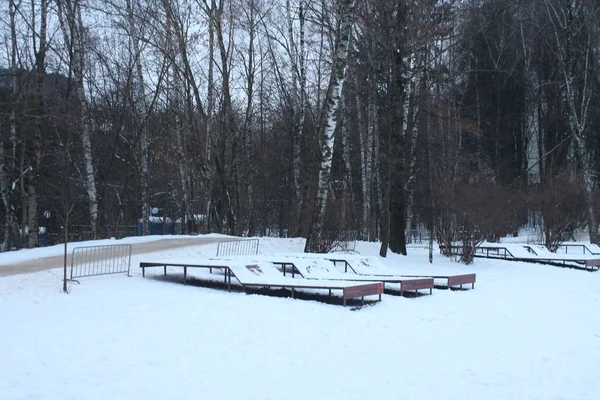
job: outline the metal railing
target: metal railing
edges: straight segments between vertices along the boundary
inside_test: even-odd
[[[331,250],[328,252],[340,251],[351,252],[355,251],[358,238],[358,231],[342,231],[337,234],[337,236],[333,242]]]
[[[130,272],[131,256],[131,252],[132,248],[131,244],[88,246],[74,248],[72,254],[71,259],[70,280],[76,281],[76,278],[113,274],[125,273],[129,276]]]
[[[562,243],[557,250],[556,253],[572,254],[593,255],[599,255],[599,253],[594,251],[584,244],[572,243]]]
[[[259,239],[254,238],[252,239],[244,239],[218,242],[217,247],[217,257],[235,256],[248,255],[257,255],[259,246]]]

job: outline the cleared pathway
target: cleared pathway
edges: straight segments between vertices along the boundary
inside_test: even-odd
[[[171,238],[171,237],[150,242],[132,243],[132,255],[137,255],[176,248],[181,248],[216,243],[221,241],[234,240],[239,238],[215,237],[207,237],[197,236],[199,237]],[[25,261],[13,264],[4,265],[0,265],[0,277],[38,272],[55,268],[62,268],[64,261],[63,255],[57,256],[47,257]],[[70,249],[77,246],[76,243],[70,244]],[[69,255],[69,263],[70,261],[70,253]]]

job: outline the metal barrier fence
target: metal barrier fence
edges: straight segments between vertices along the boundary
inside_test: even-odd
[[[77,247],[73,249],[71,260],[70,280],[75,281],[75,278],[112,274],[125,273],[129,276],[130,272],[131,256],[132,245],[128,244],[121,244],[117,245],[87,246],[81,247]]]
[[[353,252],[355,251],[358,238],[358,231],[342,231],[337,234],[335,239],[333,242],[330,252],[336,251],[340,251]]]
[[[259,246],[259,239],[240,239],[242,240],[224,241],[218,242],[217,247],[217,257],[226,256],[253,255],[257,255]]]

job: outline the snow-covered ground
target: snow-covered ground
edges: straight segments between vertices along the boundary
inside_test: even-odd
[[[0,265],[9,265],[42,258],[64,255],[64,243],[51,246],[28,249],[17,251],[4,252],[0,253]],[[74,247],[122,244],[148,243],[166,239],[187,240],[191,241],[196,240],[198,236],[159,236],[145,236],[129,237],[121,239],[106,239],[91,241],[74,242],[67,244],[67,252],[70,255]],[[227,238],[227,236],[219,234],[203,235],[203,237],[216,238]]]
[[[383,262],[400,273],[425,274],[478,273],[475,290],[458,292],[434,290],[432,297],[407,298],[385,295],[382,302],[358,310],[312,301],[238,293],[140,277],[139,261],[187,260],[191,263],[216,254],[216,243],[139,255],[132,258],[132,278],[120,275],[81,279],[81,285],[72,284],[70,295],[61,294],[61,269],[0,278],[0,400],[27,399],[367,399],[597,399],[600,395],[600,381],[595,374],[600,361],[600,274],[503,260],[476,259],[473,265],[465,266],[436,255],[433,266],[428,263],[426,250],[414,249],[408,257],[392,255]],[[300,253],[304,242],[294,239],[261,239],[260,253]],[[365,255],[377,255],[376,244],[359,243],[358,250]],[[53,250],[37,249],[35,257],[48,257]],[[148,273],[158,278],[161,270]],[[6,254],[0,254],[0,265]]]

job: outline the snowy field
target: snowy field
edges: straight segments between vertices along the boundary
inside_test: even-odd
[[[215,257],[216,243],[132,256],[132,278],[120,275],[81,279],[81,285],[70,284],[70,295],[61,294],[61,269],[0,278],[0,399],[358,399],[600,399],[600,379],[596,376],[600,360],[600,274],[533,264],[478,259],[468,267],[436,255],[433,266],[428,263],[426,250],[414,249],[408,257],[392,255],[384,260],[387,266],[405,274],[430,274],[477,273],[476,290],[462,291],[434,290],[433,295],[411,298],[383,295],[383,301],[359,310],[313,301],[235,293],[160,280],[158,270],[149,273],[155,277],[143,279],[137,266],[140,261],[188,260],[191,264],[202,257]],[[293,239],[261,239],[260,253],[297,253],[303,249],[303,241]],[[19,261],[61,254],[54,249],[40,249],[15,255]],[[377,255],[378,245],[360,242],[358,248],[363,255]],[[0,264],[8,264],[5,254],[0,254]]]

